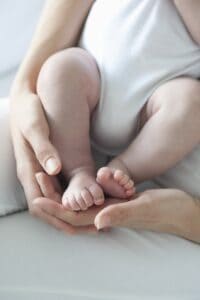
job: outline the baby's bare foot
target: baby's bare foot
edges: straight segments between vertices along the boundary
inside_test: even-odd
[[[114,162],[114,160],[106,167],[100,168],[97,174],[97,181],[101,186],[102,187],[104,192],[109,195],[113,197],[123,198],[125,199],[131,197],[135,192],[134,182],[131,179],[127,173],[121,165],[120,166],[121,168],[119,169],[119,163],[116,163],[116,159]],[[116,169],[115,167],[116,164]]]
[[[64,193],[62,198],[62,202],[63,204],[67,209],[79,211],[77,210],[87,210],[90,206],[95,205],[93,204],[99,205],[103,204],[104,200],[104,194],[102,189],[96,181],[94,176],[90,169],[88,168],[83,168],[76,170],[71,177],[68,187]]]

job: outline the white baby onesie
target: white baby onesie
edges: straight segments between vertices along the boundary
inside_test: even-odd
[[[133,139],[137,129],[137,125],[138,115],[142,107],[157,87],[163,83],[178,76],[184,75],[197,78],[200,77],[200,48],[191,38],[179,14],[174,5],[172,0],[97,0],[93,4],[85,24],[80,38],[79,45],[93,55],[99,67],[102,82],[100,102],[94,114],[91,127],[91,136],[93,144],[101,151],[109,155],[116,155],[126,148]]]

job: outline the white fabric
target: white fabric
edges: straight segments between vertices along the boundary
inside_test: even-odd
[[[68,236],[33,218],[26,213],[22,213],[0,219],[0,235],[1,239],[0,254],[0,300],[34,300],[38,299],[49,300],[62,300],[66,299],[75,300],[149,300],[153,299],[176,300],[198,300],[200,291],[199,279],[200,273],[200,250],[199,245],[168,234],[158,234],[150,232],[121,229],[116,229],[109,233],[101,233],[97,236]]]
[[[156,88],[164,82],[173,78],[184,75],[198,78],[200,75],[200,48],[191,38],[176,9],[172,0],[166,0],[97,0],[94,4],[90,12],[84,27],[80,40],[79,45],[84,48],[92,54],[98,63],[102,82],[101,99],[93,119],[93,124],[91,129],[93,141],[99,149],[109,154],[114,155],[119,153],[126,148],[128,144],[132,141],[137,130],[137,117],[142,107]]]

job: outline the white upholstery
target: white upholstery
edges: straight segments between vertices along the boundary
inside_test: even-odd
[[[101,233],[96,236],[68,236],[31,217],[26,212],[0,219],[0,234],[1,238],[0,255],[0,299],[5,300],[9,299],[20,300],[34,299],[53,300],[70,299],[83,300],[103,300],[118,299],[122,300],[171,299],[181,300],[188,299],[199,299],[200,288],[199,284],[200,266],[200,255],[199,246],[193,243],[171,235],[140,231],[134,231],[126,229],[116,229],[109,233]]]

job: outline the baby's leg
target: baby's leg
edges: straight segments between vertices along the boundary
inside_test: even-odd
[[[174,80],[170,81],[159,87],[149,100],[147,104],[144,108],[141,114],[141,129],[138,135],[126,150],[116,158],[110,162],[109,167],[121,169],[133,178],[136,183],[153,178],[163,173],[173,166],[179,161],[183,159],[200,141],[200,82],[189,78],[179,78]],[[109,170],[100,170],[100,177],[98,181],[104,188],[105,180]]]
[[[93,58],[85,50],[78,48],[70,48],[56,54],[49,58],[42,68],[38,80],[38,85],[37,89],[47,116],[48,121],[50,128],[50,137],[57,148],[61,156],[64,176],[69,180],[69,185],[63,196],[63,202],[67,208],[75,210],[86,209],[94,203],[98,205],[103,203],[104,197],[101,187],[96,182],[95,177],[95,168],[91,153],[89,134],[89,130],[90,116],[98,102],[100,91],[100,78],[97,66]]]

